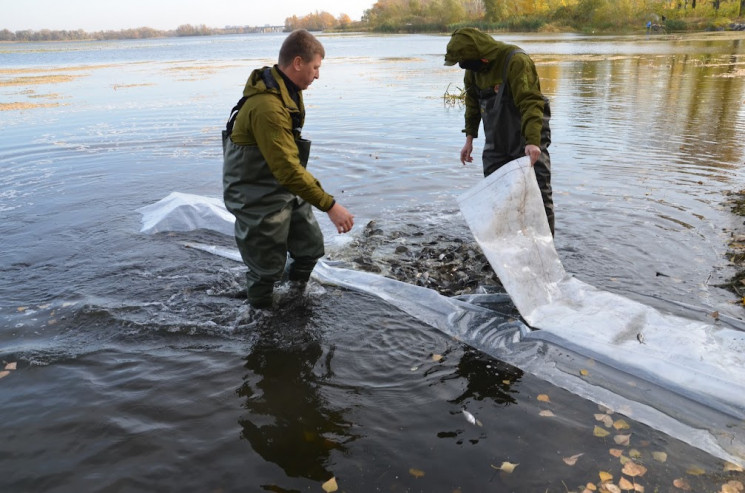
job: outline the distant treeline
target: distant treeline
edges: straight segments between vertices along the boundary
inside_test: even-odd
[[[261,27],[241,26],[234,26],[222,28],[211,28],[204,25],[193,26],[188,24],[180,26],[174,30],[158,30],[146,27],[113,31],[100,31],[91,33],[81,30],[50,30],[46,29],[38,31],[24,30],[13,32],[7,29],[0,30],[0,41],[13,41],[17,42],[38,41],[104,40],[121,39],[140,39],[187,36],[200,36],[230,34],[241,34],[283,30],[283,26],[265,26]]]
[[[346,13],[336,17],[325,11],[311,13],[301,17],[293,16],[285,19],[284,26],[210,28],[204,25],[183,25],[174,30],[163,31],[145,27],[115,31],[103,31],[88,33],[82,30],[62,31],[47,30],[35,31],[27,30],[12,32],[6,29],[0,30],[0,41],[50,41],[83,40],[136,39],[164,37],[197,36],[285,31],[302,28],[314,31],[436,32],[451,32],[458,27],[473,26],[488,31],[504,30],[519,31],[548,31],[557,30],[615,32],[631,31],[649,28],[668,31],[733,29],[743,24],[733,20],[745,17],[745,0],[378,0],[364,14],[360,21],[352,21]]]
[[[745,0],[400,0],[379,0],[363,15],[362,24],[372,31],[393,32],[451,32],[456,28],[464,26],[475,26],[487,30],[537,31],[544,30],[601,31],[623,31],[645,29],[648,21],[653,25],[670,31],[692,29],[696,30],[729,28],[734,19],[745,16]]]

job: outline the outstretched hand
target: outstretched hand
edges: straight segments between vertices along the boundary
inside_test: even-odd
[[[473,161],[471,154],[473,150],[472,138],[467,138],[466,142],[460,152],[460,159],[463,165],[464,165]]]
[[[525,146],[525,155],[529,157],[531,166],[533,166],[541,156],[541,149],[535,145],[529,144]]]
[[[335,203],[327,212],[330,219],[337,229],[338,233],[346,233],[350,231],[354,224],[354,216],[344,207],[340,203]]]

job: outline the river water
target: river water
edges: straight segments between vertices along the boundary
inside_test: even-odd
[[[648,491],[673,491],[675,481],[685,480],[694,491],[712,491],[743,474],[724,470],[721,459],[518,370],[438,331],[375,297],[314,282],[304,299],[290,299],[271,317],[253,317],[241,299],[242,265],[183,246],[190,240],[232,247],[232,239],[210,231],[141,235],[139,209],[175,191],[221,197],[220,131],[252,68],[273,63],[284,34],[175,39],[0,45],[0,371],[0,489],[10,491],[318,491],[333,476],[342,491],[580,491],[604,470],[620,481],[622,466],[613,450],[641,460],[649,471],[634,480]],[[734,273],[725,258],[730,235],[743,219],[731,213],[725,194],[744,188],[745,45],[741,34],[718,33],[677,36],[504,35],[533,56],[552,107],[552,155],[558,252],[566,270],[587,283],[683,316],[706,318],[713,310],[741,319],[741,308],[733,294],[716,287]],[[478,162],[463,167],[457,158],[463,142],[463,108],[442,98],[462,85],[462,71],[442,65],[446,35],[381,36],[319,35],[327,50],[320,77],[305,94],[308,114],[304,134],[313,141],[310,168],[330,193],[357,215],[354,233],[340,237],[320,215],[330,257],[356,268],[397,274],[401,280],[426,286],[432,261],[408,269],[395,247],[429,259],[455,261],[471,280],[458,292],[499,291],[498,283],[473,253],[472,240],[454,198],[482,179]],[[629,446],[592,434],[600,413],[625,421],[633,432]],[[562,460],[580,454],[573,466]]]

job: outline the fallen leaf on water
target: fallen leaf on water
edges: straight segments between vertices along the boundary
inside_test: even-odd
[[[734,464],[730,462],[725,462],[724,469],[725,472],[743,472],[743,467],[740,466],[736,464]]]
[[[639,459],[641,457],[641,453],[639,450],[635,449],[631,449],[630,451],[629,449],[629,456],[635,459]]]
[[[594,436],[599,437],[605,437],[609,435],[611,433],[606,430],[596,425],[594,428],[593,432]]]
[[[644,486],[637,483],[635,483],[634,486],[634,491],[636,491],[638,493],[644,493],[645,491],[645,490]]]
[[[619,459],[619,461],[621,465],[625,465],[627,462],[632,461],[632,459],[626,456],[624,456],[622,455]]]
[[[686,491],[690,491],[691,487],[687,480],[683,478],[678,478],[673,481],[673,485],[677,488]]]
[[[596,491],[597,489],[597,488],[594,483],[587,483],[585,487],[586,490],[592,491]]]
[[[589,375],[589,371],[585,369],[581,369],[580,372],[581,375],[583,376],[587,376]]]
[[[509,380],[503,380],[502,383],[506,385],[511,385],[511,381]]]
[[[720,493],[742,493],[744,486],[740,481],[730,480],[726,484],[722,485]]]
[[[442,360],[443,358],[443,356],[439,354],[434,354],[432,355],[432,359],[434,362],[438,362]]]
[[[605,471],[600,471],[599,473],[599,477],[601,482],[605,482],[612,481],[613,477],[612,474],[609,473]]]
[[[496,470],[500,470],[506,473],[512,473],[514,470],[519,464],[514,464],[506,461],[502,463],[500,467],[497,467],[493,465],[490,466]]]
[[[625,421],[623,419],[619,419],[613,423],[613,427],[617,430],[621,430],[630,429],[630,425]]]
[[[338,490],[338,486],[335,477],[333,477],[324,483],[323,482],[322,488],[325,492],[330,493],[335,492]]]
[[[10,362],[12,363],[7,363],[5,367],[5,370],[16,370],[17,368],[17,363],[15,362]]]
[[[17,309],[18,312],[23,312],[27,310],[29,308],[25,306],[21,306],[17,307]]]
[[[623,466],[622,473],[632,477],[643,476],[647,472],[647,468],[642,465],[637,463],[633,461],[629,461]]]
[[[574,455],[570,457],[564,457],[563,460],[566,464],[570,466],[574,466],[577,462],[578,458],[585,454],[581,453],[580,453]]]
[[[613,423],[613,420],[611,416],[606,414],[595,414],[594,416],[597,421],[601,421],[606,427],[611,427]]]
[[[602,485],[601,490],[604,493],[621,493],[621,489],[619,487],[612,483],[606,483]]]
[[[0,371],[0,379],[5,377],[11,373],[8,371]]]
[[[705,470],[697,466],[691,466],[690,468],[686,470],[686,473],[690,475],[698,476],[703,475],[705,474]]]
[[[632,435],[615,435],[614,438],[615,443],[619,445],[628,446],[630,442],[630,436]]]
[[[621,455],[623,454],[623,450],[614,448],[613,448],[609,450],[609,453],[613,456],[617,458],[622,456]]]
[[[619,486],[621,490],[634,490],[634,484],[626,479],[622,477],[619,482]]]
[[[667,458],[667,453],[662,451],[654,451],[656,452],[652,452],[652,454],[653,458],[659,462],[663,462],[662,463],[666,462]]]
[[[541,394],[537,396],[537,400],[543,402],[550,402],[550,399],[548,395],[546,394]]]
[[[554,417],[555,415],[552,411],[548,410],[541,410],[539,413],[540,416],[545,417]]]
[[[420,478],[424,476],[426,474],[421,470],[413,468],[410,468],[409,471],[410,474],[416,478]]]

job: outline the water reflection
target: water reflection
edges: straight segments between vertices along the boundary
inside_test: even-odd
[[[517,368],[495,359],[473,348],[467,347],[458,364],[455,373],[448,378],[464,379],[466,384],[462,393],[448,402],[458,404],[463,404],[471,400],[479,401],[489,399],[500,405],[509,405],[517,403],[516,396],[518,392],[513,387],[521,379],[523,372]]]
[[[334,476],[326,466],[333,450],[345,451],[345,445],[356,438],[350,431],[350,423],[345,419],[343,410],[336,408],[323,397],[321,380],[331,374],[330,365],[333,355],[333,347],[319,363],[325,351],[318,336],[310,325],[311,309],[299,302],[290,304],[274,315],[261,321],[258,328],[259,339],[245,359],[245,368],[249,370],[236,394],[245,399],[243,406],[249,413],[240,419],[241,437],[249,441],[254,451],[266,460],[280,466],[288,477],[304,478],[323,482]],[[316,373],[318,364],[323,375]]]

